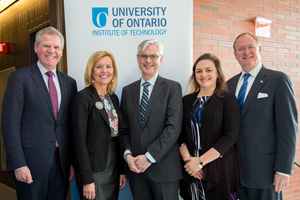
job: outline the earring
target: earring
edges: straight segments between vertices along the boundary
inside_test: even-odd
[[[92,76],[91,80],[92,78],[91,82],[94,83],[94,80]]]

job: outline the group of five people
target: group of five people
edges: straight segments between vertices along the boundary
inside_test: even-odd
[[[290,79],[286,74],[265,68],[261,62],[261,46],[257,37],[250,33],[242,33],[236,39],[233,45],[235,56],[243,71],[226,82],[219,58],[210,53],[202,54],[194,63],[188,85],[189,91],[183,98],[180,83],[161,77],[158,72],[159,67],[163,60],[163,46],[158,40],[152,39],[141,42],[137,49],[137,61],[142,75],[140,79],[123,88],[120,107],[118,98],[114,93],[117,86],[118,76],[117,66],[113,54],[103,51],[94,52],[88,60],[84,76],[86,87],[77,93],[76,81],[55,69],[62,55],[64,40],[59,31],[52,27],[46,27],[36,34],[35,50],[38,56],[37,64],[13,72],[9,78],[3,102],[2,129],[7,155],[7,171],[12,173],[16,186],[18,199],[66,199],[69,180],[76,176],[77,183],[81,199],[118,199],[118,191],[125,186],[127,177],[135,200],[163,200],[178,199],[178,189],[180,185],[180,194],[183,199],[202,200],[265,200],[282,198],[282,190],[287,187],[292,170],[296,147],[298,128],[297,109]],[[127,162],[126,176],[124,166]],[[49,75],[50,70],[54,75]]]

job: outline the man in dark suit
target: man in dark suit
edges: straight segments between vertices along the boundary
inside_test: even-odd
[[[55,69],[61,58],[64,45],[64,39],[61,33],[53,27],[47,27],[37,32],[34,50],[38,57],[38,62],[32,66],[21,69],[14,72],[10,75],[3,101],[2,126],[3,137],[6,150],[7,166],[7,171],[12,173],[15,182],[18,199],[38,200],[45,199],[66,199],[69,181],[74,175],[74,170],[70,170],[71,166],[71,143],[70,134],[69,111],[70,102],[77,91],[77,88],[75,80]]]
[[[247,32],[239,35],[233,44],[235,57],[241,66],[242,72],[232,78],[227,82],[229,91],[236,95],[240,106],[241,116],[240,130],[237,145],[240,168],[241,187],[240,200],[264,200],[281,199],[283,189],[289,185],[289,177],[292,173],[293,165],[295,154],[298,129],[297,110],[291,82],[289,77],[285,74],[281,72],[268,69],[261,63],[261,48],[258,38],[252,34]]]
[[[182,96],[181,87],[179,83],[163,78],[158,75],[158,69],[163,59],[163,46],[158,40],[145,40],[139,44],[137,51],[137,59],[142,75],[141,79],[123,88],[121,107],[124,117],[124,126],[122,129],[122,143],[125,159],[130,169],[127,174],[133,195],[135,200],[154,200],[173,200],[178,199],[178,193],[179,181],[182,177],[182,169],[177,140],[180,134],[182,121]]]

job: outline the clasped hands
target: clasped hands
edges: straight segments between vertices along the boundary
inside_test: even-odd
[[[134,157],[130,154],[127,154],[126,157],[126,161],[131,171],[135,172],[136,173],[142,173],[153,163],[151,163],[147,161],[147,157],[143,154],[144,155],[141,155]]]
[[[188,157],[183,159],[186,164],[185,163],[184,167],[187,173],[194,177],[195,178],[199,179],[199,180],[203,179],[203,172],[202,168],[199,164],[200,162],[199,157]]]

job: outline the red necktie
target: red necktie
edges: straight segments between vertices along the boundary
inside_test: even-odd
[[[52,76],[53,76],[53,72],[51,71],[50,71],[46,72],[46,73],[49,78],[48,79],[48,87],[52,103],[53,110],[54,112],[55,118],[57,121],[58,113],[58,97],[56,88],[54,84]],[[58,147],[58,143],[56,139],[56,147]]]

